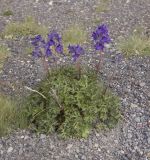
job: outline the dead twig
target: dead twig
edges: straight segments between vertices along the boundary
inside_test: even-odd
[[[45,99],[47,99],[44,95],[36,90],[33,90],[32,88],[25,86],[24,88],[28,90],[39,94],[40,95]]]

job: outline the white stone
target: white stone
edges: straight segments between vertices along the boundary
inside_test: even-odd
[[[142,81],[140,84],[141,87],[144,87],[145,85],[144,81],[143,83]]]
[[[48,4],[52,6],[53,5],[53,1],[50,1]]]
[[[25,136],[21,136],[21,139],[25,138],[23,137]]]
[[[26,136],[24,138],[25,140],[29,138],[30,137]]]
[[[99,145],[97,143],[93,145],[96,147],[97,149]]]
[[[73,145],[72,144],[68,144],[66,148],[67,149],[71,149]]]
[[[109,44],[105,44],[106,49],[107,48],[111,48],[111,45]]]
[[[138,106],[135,104],[131,103],[131,107],[133,108],[137,108]]]
[[[7,153],[11,153],[13,150],[12,146],[11,148],[10,146],[7,151]]]
[[[42,139],[46,138],[46,135],[45,134],[41,134],[40,137]]]

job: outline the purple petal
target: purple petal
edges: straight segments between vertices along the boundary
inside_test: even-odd
[[[93,40],[95,40],[95,42],[98,38],[98,36],[95,31],[94,33],[93,31],[92,36]]]
[[[104,34],[108,34],[108,29],[107,25],[103,24],[99,26],[97,30],[98,32]]]
[[[46,45],[49,47],[55,45],[55,44],[54,40],[50,39],[52,40],[48,40]]]
[[[49,49],[47,49],[45,55],[47,57],[51,56],[52,54],[51,50]]]
[[[69,53],[73,53],[72,54],[76,52],[75,50],[75,46],[73,46],[69,45],[68,47]]]
[[[63,46],[60,44],[58,44],[55,49],[56,52],[60,54],[63,53]]]
[[[94,47],[95,47],[96,50],[103,51],[104,49],[104,45],[98,42],[97,42]]]
[[[111,41],[110,37],[109,36],[109,35],[105,36],[102,36],[102,39],[101,37],[100,42],[104,44],[105,43],[110,43]]]
[[[56,40],[58,42],[62,41],[61,40],[61,36],[56,32],[54,31],[49,34],[48,35],[48,39],[51,40]]]
[[[83,48],[78,45],[76,47],[76,54],[80,54],[79,55],[84,53],[84,52]]]
[[[31,38],[31,43],[34,47],[35,46],[39,45],[39,42],[42,41],[42,36],[40,35],[38,35],[33,38]]]

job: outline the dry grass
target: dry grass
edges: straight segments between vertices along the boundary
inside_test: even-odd
[[[2,34],[3,37],[8,38],[12,38],[24,36],[34,35],[38,34],[42,35],[46,35],[48,33],[48,29],[44,26],[38,24],[35,19],[31,17],[27,17],[23,22],[17,22],[9,23],[5,28]]]
[[[69,44],[75,45],[78,44],[82,44],[86,42],[87,40],[87,33],[84,28],[83,26],[77,24],[70,26],[63,32],[63,36],[62,37],[63,43],[66,49]]]
[[[2,45],[0,45],[0,71],[2,69],[5,59],[10,55],[9,50],[6,46]]]
[[[97,13],[106,12],[109,10],[109,0],[99,0],[96,7],[95,6],[95,10]]]
[[[4,96],[0,95],[0,136],[3,136],[9,133],[14,129],[21,127],[22,128],[26,127],[26,121],[25,117],[20,111],[17,107],[17,106],[13,101],[8,98]]]
[[[134,34],[132,35],[127,38],[125,38],[119,41],[118,45],[118,49],[128,57],[134,55],[150,55],[150,39],[149,39],[146,37],[140,34]]]
[[[13,12],[11,10],[7,10],[3,12],[3,16],[9,16],[13,15]]]

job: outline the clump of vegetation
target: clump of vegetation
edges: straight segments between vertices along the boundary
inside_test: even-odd
[[[9,56],[10,52],[9,54],[9,49],[5,46],[4,45],[0,45],[0,70],[2,69],[5,59]]]
[[[32,92],[23,102],[23,107],[15,107],[15,104],[8,100],[2,98],[0,103],[1,109],[0,113],[1,117],[1,130],[7,132],[18,127],[28,127],[32,130],[41,133],[50,133],[56,131],[64,138],[73,137],[82,137],[86,138],[89,134],[92,128],[112,128],[118,121],[120,116],[119,105],[119,99],[111,93],[108,87],[106,88],[98,76],[99,71],[102,65],[102,57],[104,50],[106,44],[111,42],[108,32],[108,27],[104,24],[97,27],[96,29],[92,34],[93,46],[98,55],[98,63],[95,61],[95,69],[91,70],[89,67],[81,65],[82,60],[81,56],[85,54],[85,50],[78,44],[85,41],[76,34],[74,35],[76,40],[67,39],[66,42],[68,42],[67,50],[68,55],[64,55],[64,50],[62,37],[58,33],[54,31],[48,34],[46,38],[40,35],[37,35],[33,38],[31,38],[31,43],[33,46],[33,50],[32,54],[34,58],[42,59],[43,64],[46,70],[47,75],[43,81],[37,86],[37,89],[32,89],[26,86],[26,88]],[[58,65],[57,61],[60,57],[64,60],[66,59],[71,61],[67,65]],[[49,67],[53,62],[54,64],[50,71]],[[78,32],[80,36],[80,31]]]
[[[92,24],[93,23],[96,25],[100,24],[102,20],[100,17],[96,17],[92,20]]]
[[[75,67],[62,67],[50,72],[37,89],[37,90],[28,97],[25,109],[29,124],[31,129],[37,132],[50,133],[56,130],[63,138],[70,137],[84,137],[84,138],[88,136],[92,127],[101,126],[111,128],[118,122],[119,116],[119,102],[117,97],[113,95],[110,91],[106,91],[103,85],[97,78],[97,76],[94,72],[86,70],[82,70],[80,74]]]
[[[63,43],[66,49],[68,45],[71,44],[75,45],[76,44],[82,44],[86,42],[87,40],[87,33],[84,28],[85,27],[83,27],[79,25],[75,24],[75,25],[68,27],[64,32],[62,38]]]
[[[8,38],[13,38],[25,36],[31,36],[39,34],[42,35],[46,35],[48,31],[48,29],[44,26],[38,24],[35,19],[31,17],[27,17],[23,22],[17,22],[9,23],[5,28],[2,34],[3,37]]]
[[[17,106],[11,99],[6,97],[7,96],[0,95],[0,136],[3,136],[11,132],[11,131],[20,127],[20,128],[24,128],[25,127],[27,123],[25,122],[27,122],[25,117],[21,111],[21,109],[17,108]]]
[[[12,16],[13,14],[13,12],[11,10],[7,10],[3,12],[3,16]]]
[[[141,34],[134,34],[132,35],[127,38],[125,38],[119,41],[118,44],[118,48],[124,55],[125,53],[125,56],[129,57],[135,55],[150,55],[150,39],[145,36]]]
[[[109,0],[100,0],[102,1],[98,1],[98,3],[96,7],[95,6],[95,10],[97,13],[106,12],[109,10]]]

